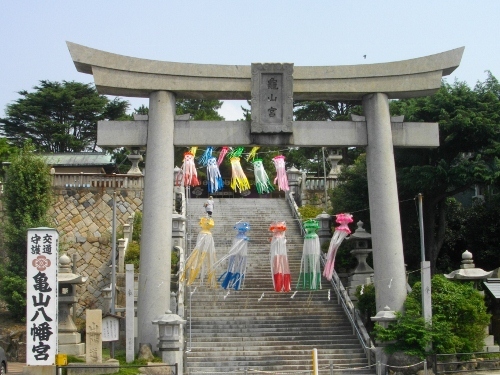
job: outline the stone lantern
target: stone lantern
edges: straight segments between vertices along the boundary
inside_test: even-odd
[[[329,243],[331,239],[332,235],[331,224],[332,226],[332,217],[324,211],[321,214],[317,215],[315,219],[319,222],[319,229],[317,233],[320,241],[321,246],[325,243]]]
[[[348,279],[348,289],[351,300],[357,300],[355,293],[358,286],[361,285],[370,283],[370,278],[375,271],[367,264],[366,260],[368,256],[372,251],[370,247],[371,235],[363,227],[363,222],[359,220],[357,224],[358,228],[346,240],[354,241],[355,249],[350,252],[352,254],[356,257],[358,263],[352,274]]]
[[[300,205],[301,197],[300,187],[300,183],[302,178],[302,173],[294,166],[293,166],[286,171],[288,182],[289,188],[290,186],[290,190],[294,195],[294,199],[297,205]]]
[[[152,321],[153,324],[158,325],[159,333],[159,341],[158,348],[161,353],[163,362],[171,365],[178,363],[180,368],[182,368],[182,360],[183,338],[181,326],[187,322],[178,315],[172,313],[169,309],[167,312]]]
[[[494,271],[486,271],[480,268],[476,268],[473,259],[472,253],[467,250],[462,253],[462,261],[460,267],[460,269],[453,271],[449,274],[444,275],[448,280],[467,281],[473,281],[475,285],[476,289],[478,289],[478,284],[483,280],[490,278]],[[494,343],[494,336],[489,334],[489,327],[486,327],[483,351],[488,352],[500,352],[500,347]]]
[[[129,161],[130,161],[132,165],[127,174],[143,176],[142,172],[138,166],[139,162],[143,161],[143,158],[138,147],[132,147],[131,152],[127,157]]]
[[[444,275],[447,279],[456,280],[474,281],[477,287],[478,280],[484,280],[492,276],[493,271],[485,271],[479,268],[476,268],[474,263],[472,254],[467,250],[462,254],[462,261],[460,267],[460,269],[453,271],[449,274]]]
[[[72,273],[70,264],[72,259],[65,253],[59,259],[59,271],[57,276],[59,297],[58,298],[59,309],[58,338],[58,352],[73,355],[85,355],[85,344],[81,342],[81,334],[79,333],[70,313],[72,305],[77,302],[76,292],[76,286],[85,283],[88,278]]]

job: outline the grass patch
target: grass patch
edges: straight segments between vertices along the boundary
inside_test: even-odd
[[[121,375],[134,375],[139,374],[139,367],[146,366],[148,363],[148,361],[143,359],[137,359],[130,363],[126,363],[126,354],[125,350],[115,350],[115,359],[119,361],[120,369],[116,374]],[[68,355],[68,363],[85,363],[85,360],[79,357]],[[109,348],[103,348],[102,355],[103,363],[110,359],[110,352]],[[155,356],[152,362],[160,364],[162,362],[161,358]],[[63,375],[67,374],[63,367]],[[99,370],[95,368],[96,374],[97,374]]]

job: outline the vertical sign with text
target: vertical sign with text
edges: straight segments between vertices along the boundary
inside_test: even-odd
[[[58,286],[57,281],[58,259],[58,246],[59,236],[56,230],[51,228],[33,228],[28,230],[27,237],[27,344],[26,365],[54,365],[57,351],[58,318],[57,314],[58,304]]]
[[[293,108],[293,64],[283,63],[253,63],[251,68],[252,72],[251,93],[251,114],[252,118],[251,127],[251,133],[268,133],[275,134],[292,132]]]

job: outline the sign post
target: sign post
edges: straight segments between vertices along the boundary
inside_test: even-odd
[[[57,349],[58,327],[58,287],[57,282],[58,260],[58,246],[59,236],[56,230],[52,228],[33,228],[28,230],[27,237],[27,343],[26,364],[32,366],[40,366],[55,365]]]

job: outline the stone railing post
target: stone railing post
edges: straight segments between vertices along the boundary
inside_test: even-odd
[[[123,225],[123,238],[127,239],[127,240],[131,241],[131,225],[127,223]]]
[[[298,169],[293,166],[286,171],[288,182],[290,189],[290,191],[294,193],[294,198],[296,203],[300,206],[301,204],[301,188],[300,190],[301,173]]]
[[[128,217],[127,222],[128,224],[130,229],[129,230],[128,235],[127,239],[128,237],[129,242],[132,242],[133,238],[134,222],[135,217],[135,213],[133,213]]]
[[[124,273],[125,271],[125,266],[124,259],[126,247],[128,243],[128,239],[122,238],[118,240],[118,272],[120,273]]]

